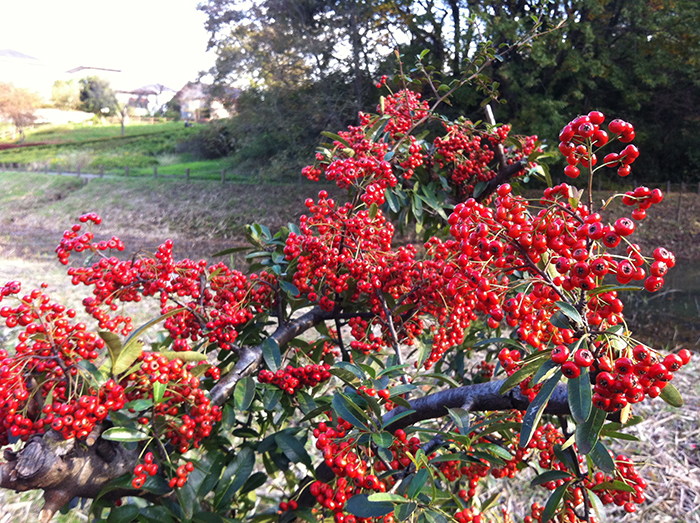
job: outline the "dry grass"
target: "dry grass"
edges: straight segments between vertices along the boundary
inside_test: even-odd
[[[93,180],[86,185],[78,180],[32,174],[25,178],[13,172],[0,175],[4,190],[0,197],[0,281],[18,279],[25,282],[25,290],[47,281],[50,293],[79,309],[81,298],[65,277],[65,269],[54,260],[52,253],[62,233],[82,212],[94,211],[103,215],[104,223],[98,234],[104,236],[119,235],[130,249],[152,250],[168,236],[176,241],[176,256],[206,257],[223,248],[244,244],[242,224],[261,220],[273,229],[296,219],[304,211],[303,200],[319,191],[319,186],[261,186],[208,183],[186,183],[167,180]],[[696,360],[678,374],[674,381],[687,402],[683,410],[672,409],[659,400],[642,404],[636,411],[648,419],[632,430],[642,441],[625,445],[615,442],[611,447],[641,462],[640,471],[649,483],[646,502],[635,515],[626,515],[618,509],[610,511],[609,521],[669,523],[700,523],[700,383],[696,377],[700,371],[700,365]],[[659,226],[653,229],[645,222],[639,227],[641,243],[652,249],[659,245],[669,246],[682,259],[700,259],[700,197],[684,194],[682,222],[676,222],[677,198],[676,194],[651,211]],[[18,494],[0,491],[0,523],[33,522],[41,505],[40,492]],[[542,503],[546,498],[544,491],[524,489],[522,484],[497,481],[493,492],[503,492],[518,522],[529,494]],[[63,522],[86,521],[85,510],[73,511],[59,519]]]

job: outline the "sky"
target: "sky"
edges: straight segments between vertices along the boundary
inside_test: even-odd
[[[124,81],[135,88],[149,84],[160,83],[177,91],[188,81],[196,80],[198,72],[212,67],[215,57],[213,52],[206,53],[208,36],[204,29],[205,15],[196,9],[198,0],[0,0],[0,49],[12,49],[66,70],[81,66],[97,67],[121,70]]]

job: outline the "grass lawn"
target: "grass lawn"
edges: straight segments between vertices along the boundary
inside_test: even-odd
[[[97,173],[102,165],[106,174],[125,175],[125,167],[129,167],[129,176],[152,176],[154,167],[163,175],[185,176],[185,169],[190,168],[192,178],[220,178],[222,169],[230,168],[230,159],[209,160],[203,161],[194,159],[191,154],[179,152],[178,145],[197,132],[197,126],[186,128],[182,122],[128,125],[122,138],[120,125],[110,124],[101,125],[75,124],[37,127],[27,132],[26,142],[37,142],[43,145],[0,150],[0,163],[18,163],[34,170],[41,170],[47,167],[52,171],[76,171],[79,167],[82,172]],[[255,180],[244,180],[239,177],[238,181],[259,181]]]

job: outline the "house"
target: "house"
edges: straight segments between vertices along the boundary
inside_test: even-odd
[[[174,99],[177,100],[180,106],[181,119],[200,121],[213,119],[228,118],[230,114],[229,108],[235,107],[235,102],[240,94],[240,89],[231,89],[226,91],[224,97],[216,96],[212,95],[212,86],[208,84],[204,84],[200,82],[189,82],[175,94]]]

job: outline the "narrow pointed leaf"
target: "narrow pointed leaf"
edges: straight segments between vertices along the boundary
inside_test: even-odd
[[[605,411],[598,409],[594,407],[589,417],[584,423],[577,425],[576,430],[576,443],[579,451],[584,455],[589,453],[593,448],[598,440],[599,435],[606,418],[607,414]]]
[[[588,419],[592,411],[592,392],[588,368],[583,367],[579,376],[573,379],[569,379],[568,384],[568,401],[571,412],[574,419],[577,423],[583,423]]]
[[[254,399],[256,386],[254,380],[250,377],[246,377],[238,381],[234,390],[234,406],[239,411],[246,411]]]
[[[560,311],[573,321],[578,324],[583,324],[583,320],[580,313],[575,307],[568,303],[563,301],[557,301],[554,305],[558,306]]]
[[[684,402],[679,392],[673,384],[667,383],[661,391],[660,396],[665,402],[674,407],[679,408],[683,406]]]
[[[529,442],[540,421],[543,412],[555,388],[562,376],[561,371],[557,371],[554,376],[547,381],[542,387],[540,391],[528,407],[523,419],[519,445],[524,449]]]
[[[542,514],[541,523],[546,523],[552,519],[556,512],[562,500],[567,488],[568,484],[563,484],[555,489],[548,500],[543,510]]]
[[[279,346],[276,340],[268,337],[262,344],[262,351],[263,357],[268,368],[273,373],[280,369],[281,365],[281,355]]]
[[[339,416],[356,427],[362,429],[367,430],[367,425],[357,417],[351,410],[349,403],[351,402],[343,394],[337,393],[334,397],[332,403],[333,408],[338,416]]]
[[[604,444],[600,441],[598,441],[590,453],[590,457],[595,464],[602,470],[609,473],[615,472],[615,463]]]
[[[447,410],[450,416],[459,430],[460,434],[466,435],[469,431],[470,421],[469,417],[469,413],[467,410],[460,408],[453,409],[447,408]]]
[[[568,472],[556,470],[549,470],[537,476],[531,481],[530,485],[533,486],[541,485],[548,482],[563,479],[571,478],[571,474]]]

